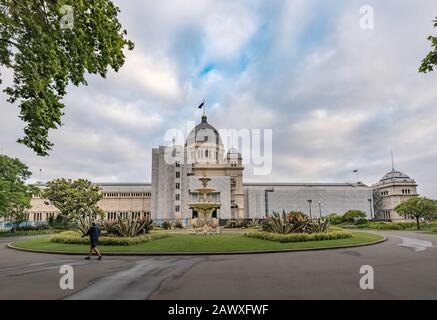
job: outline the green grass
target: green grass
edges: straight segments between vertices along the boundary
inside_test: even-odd
[[[194,235],[172,234],[167,238],[130,246],[102,246],[98,248],[104,253],[114,252],[133,253],[216,253],[233,252],[256,251],[282,250],[293,249],[327,248],[331,247],[364,244],[373,242],[382,239],[382,237],[374,234],[359,232],[354,232],[352,238],[331,240],[302,242],[294,243],[281,243],[265,240],[250,238],[240,235]],[[89,249],[88,245],[63,244],[51,242],[48,237],[18,241],[14,242],[14,246],[27,249],[50,251],[56,251],[80,253],[86,253]]]

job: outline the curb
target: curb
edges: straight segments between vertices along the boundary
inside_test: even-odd
[[[385,238],[379,240],[367,243],[361,244],[355,244],[351,245],[327,247],[304,248],[277,250],[250,251],[228,252],[159,252],[153,253],[131,252],[115,252],[101,253],[105,256],[198,256],[221,255],[232,255],[255,254],[280,253],[293,252],[318,251],[327,250],[350,248],[369,246],[379,244],[384,242],[388,240],[388,237],[383,237]],[[75,256],[80,255],[86,255],[88,252],[66,252],[58,251],[38,250],[22,248],[13,246],[10,242],[7,247],[15,250],[36,253],[50,254],[69,255]]]

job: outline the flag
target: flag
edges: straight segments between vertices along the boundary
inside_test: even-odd
[[[205,99],[199,106],[198,109],[202,109],[205,103]]]

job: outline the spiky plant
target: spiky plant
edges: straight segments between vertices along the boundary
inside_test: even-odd
[[[272,216],[267,222],[263,224],[263,230],[269,232],[282,234],[297,233],[304,232],[306,227],[308,223],[308,220],[303,220],[289,221],[284,212],[282,215],[274,212]]]
[[[309,233],[323,233],[327,232],[330,224],[330,220],[328,219],[314,219],[310,221],[309,221],[306,227],[306,232]]]
[[[117,236],[124,237],[133,237],[141,235],[149,232],[153,227],[153,221],[148,218],[143,218],[142,220],[126,219],[122,219],[119,217],[117,222],[114,226],[114,232]]]

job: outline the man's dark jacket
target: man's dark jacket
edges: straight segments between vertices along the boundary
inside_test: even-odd
[[[85,236],[89,235],[91,240],[97,241],[100,235],[100,229],[98,225],[92,225],[84,236]]]

